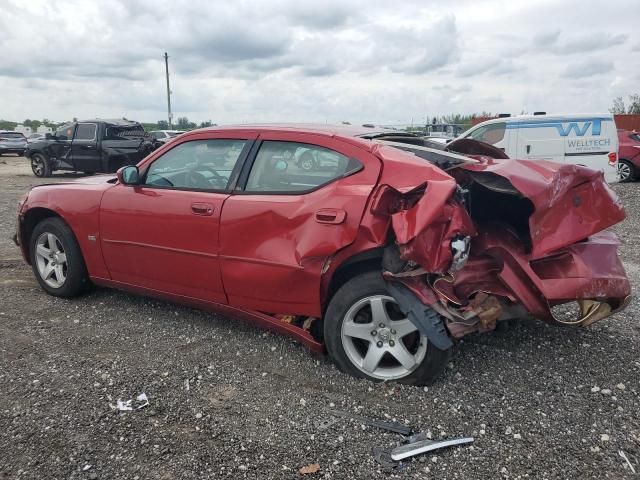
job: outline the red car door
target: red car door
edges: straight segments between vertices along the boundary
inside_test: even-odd
[[[100,210],[101,244],[106,265],[113,280],[127,284],[163,292],[220,303],[227,303],[222,286],[218,254],[219,222],[223,204],[229,195],[228,188],[230,178],[239,171],[252,143],[247,134],[237,135],[226,133],[224,138],[203,138],[202,134],[186,138],[141,167],[141,185],[131,186],[119,184],[104,193]]]
[[[320,281],[323,267],[332,255],[355,240],[367,200],[377,180],[381,165],[377,158],[362,148],[329,136],[286,132],[269,132],[260,135],[258,148],[251,166],[247,163],[236,192],[225,202],[221,219],[220,248],[223,283],[230,304],[237,307],[273,313],[320,316]],[[310,155],[317,161],[304,163],[299,160]],[[317,165],[312,169],[308,168],[310,163]]]

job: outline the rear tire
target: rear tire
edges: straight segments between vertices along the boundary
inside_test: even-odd
[[[35,226],[30,238],[30,256],[33,271],[40,286],[50,295],[69,298],[77,296],[85,291],[90,285],[85,263],[78,243],[72,231],[63,220],[57,217],[51,217],[43,220]]]
[[[423,385],[432,383],[441,373],[446,366],[450,356],[450,349],[444,351],[437,348],[404,316],[397,306],[397,302],[389,295],[384,280],[379,272],[367,272],[353,278],[344,284],[331,299],[324,318],[324,337],[329,355],[340,370],[353,376],[378,382],[383,381],[395,381],[406,384]]]
[[[620,182],[629,182],[635,180],[636,176],[635,168],[633,164],[626,160],[619,160],[618,165],[618,176]]]
[[[52,175],[52,171],[50,163],[42,154],[38,153],[34,153],[30,158],[32,170],[35,176],[41,178],[45,177],[49,177]]]

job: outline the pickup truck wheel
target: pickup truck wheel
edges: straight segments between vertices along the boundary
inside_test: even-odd
[[[300,158],[299,165],[303,170],[308,171],[312,170],[314,167],[315,161],[312,154],[311,153],[307,151],[302,154]]]
[[[85,263],[80,249],[74,234],[62,219],[53,217],[45,219],[36,225],[30,238],[30,255],[32,267],[37,280],[42,288],[51,295],[62,297],[74,297],[83,292],[89,284]]]
[[[52,173],[51,166],[47,159],[41,153],[36,153],[31,156],[31,167],[33,172],[35,176],[40,177],[50,177]]]
[[[369,272],[357,276],[347,282],[339,289],[331,300],[326,312],[324,324],[324,336],[329,354],[340,370],[351,375],[375,381],[394,381],[415,385],[424,385],[433,382],[446,366],[451,350],[442,351],[435,347],[400,310],[394,298],[390,296],[379,272]]]

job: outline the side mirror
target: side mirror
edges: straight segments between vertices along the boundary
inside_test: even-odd
[[[139,172],[138,167],[134,165],[130,165],[119,168],[117,172],[117,177],[119,182],[124,185],[136,185],[140,183]]]

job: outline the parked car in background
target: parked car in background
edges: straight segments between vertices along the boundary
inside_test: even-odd
[[[432,381],[446,366],[454,341],[470,333],[494,330],[499,321],[530,315],[554,325],[587,326],[626,307],[631,288],[617,253],[617,237],[606,229],[625,218],[623,207],[600,173],[587,168],[544,161],[510,160],[495,147],[467,139],[452,141],[450,147],[478,158],[425,148],[420,137],[353,127],[327,126],[242,126],[204,129],[183,134],[139,162],[110,175],[34,187],[20,201],[16,240],[42,288],[51,295],[69,297],[81,294],[90,282],[173,300],[243,318],[294,337],[316,352],[327,351],[340,370],[372,380],[423,384]],[[298,148],[341,159],[319,171],[308,171],[290,162]],[[577,303],[576,317],[566,319],[555,308]]]
[[[27,137],[27,143],[29,144],[46,138],[46,134],[42,133],[33,133]]]
[[[618,131],[619,151],[618,170],[620,181],[624,182],[637,180],[640,173],[640,133],[621,129]]]
[[[71,123],[61,127],[53,134],[29,144],[26,153],[31,162],[32,172],[39,177],[47,177],[57,170],[80,171],[87,173],[112,173],[122,166],[135,164],[162,144],[148,135],[140,123],[127,120],[106,120],[98,119]]]
[[[581,165],[604,172],[607,182],[614,182],[618,180],[617,166],[618,136],[612,114],[578,114],[556,115],[539,114],[541,115],[527,115],[492,119],[478,124],[462,134],[457,138],[470,138],[491,144],[505,152],[511,158],[518,159],[549,160],[561,163]]]
[[[153,138],[163,143],[165,143],[170,140],[183,133],[185,133],[181,131],[177,130],[155,130],[148,133]]]
[[[22,133],[13,131],[0,131],[0,155],[7,153],[14,153],[20,156],[24,155],[25,151],[27,147],[27,139]]]

